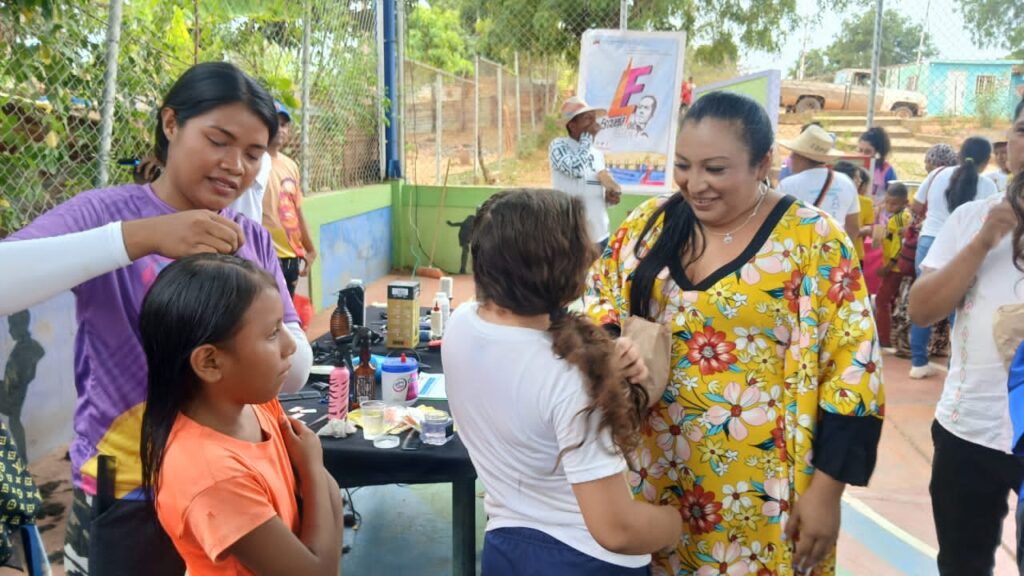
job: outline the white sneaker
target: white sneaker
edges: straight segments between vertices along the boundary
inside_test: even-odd
[[[909,376],[912,379],[924,379],[929,378],[936,373],[935,369],[929,365],[922,366],[914,366],[910,369]]]

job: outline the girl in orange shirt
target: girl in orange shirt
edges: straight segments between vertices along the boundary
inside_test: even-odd
[[[141,338],[149,366],[147,402],[143,416],[141,450],[144,488],[154,494],[158,517],[193,576],[267,574],[338,575],[340,567],[343,511],[339,488],[323,467],[320,441],[303,423],[286,417],[277,398],[296,345],[283,331],[283,307],[274,279],[250,262],[233,256],[205,254],[179,259],[162,271],[143,303],[139,322]],[[304,505],[300,514],[296,497],[297,485]]]

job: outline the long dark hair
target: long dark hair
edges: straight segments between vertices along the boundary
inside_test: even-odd
[[[565,306],[584,294],[588,269],[599,254],[587,231],[584,207],[581,200],[558,191],[534,189],[517,189],[499,192],[483,203],[475,218],[471,247],[474,278],[478,299],[525,316],[550,315],[550,331],[554,353],[582,371],[590,402],[581,413],[585,418],[600,410],[599,431],[608,429],[614,444],[628,459],[639,443],[641,414],[646,411],[648,397],[642,386],[628,384],[614,360],[616,356],[611,338],[604,330],[579,314],[564,311]]]
[[[167,108],[174,110],[177,124],[182,126],[191,119],[218,107],[240,102],[245,104],[266,126],[269,132],[268,146],[278,132],[278,117],[272,97],[259,83],[236,66],[226,62],[206,62],[194,65],[179,77],[166,95],[160,110]],[[166,166],[169,141],[163,129],[163,122],[158,114],[155,132],[154,154]]]
[[[1012,242],[1014,263],[1019,270],[1024,271],[1024,166],[1017,166],[1018,172],[1013,178],[1007,192],[1007,197],[1017,217],[1017,225],[1013,233]],[[1019,120],[1024,120],[1024,97],[1016,106],[1011,122],[1015,123]],[[1010,129],[1014,130],[1012,124]]]
[[[172,263],[163,270],[144,299],[140,313],[139,330],[148,365],[148,395],[143,415],[140,451],[144,489],[155,496],[168,437],[178,415],[198,395],[200,383],[191,366],[191,354],[197,347],[207,344],[219,344],[229,342],[241,327],[245,313],[262,290],[277,290],[277,284],[270,275],[249,261],[231,255],[203,254],[183,258]]]
[[[859,140],[867,142],[875,149],[879,162],[879,166],[884,165],[891,151],[891,140],[886,130],[880,126],[876,126],[868,129],[860,136]]]
[[[681,193],[676,193],[653,213],[647,222],[636,245],[636,256],[641,259],[631,281],[630,314],[647,318],[650,314],[650,304],[656,276],[669,264],[685,256],[684,268],[702,256],[703,248],[694,252],[693,247],[697,241],[703,246],[703,231],[691,207]],[[750,156],[750,168],[756,167],[770,152],[774,143],[774,133],[770,119],[762,106],[749,97],[729,92],[713,92],[698,99],[685,115],[680,130],[686,130],[688,124],[696,124],[708,118],[732,123],[735,128],[735,134],[743,139]],[[641,247],[645,245],[644,240],[658,221],[664,219],[661,233],[647,254],[641,254]]]
[[[979,137],[970,137],[965,140],[961,146],[959,154],[959,166],[952,175],[945,193],[948,210],[951,214],[958,206],[976,199],[979,180],[979,168],[989,161],[992,151],[992,145],[987,139]]]

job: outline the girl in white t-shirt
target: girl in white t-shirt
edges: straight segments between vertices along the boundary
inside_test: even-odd
[[[681,517],[675,508],[633,500],[626,483],[624,454],[631,454],[639,442],[641,415],[648,403],[641,385],[647,372],[634,347],[625,338],[614,342],[603,330],[577,314],[564,312],[566,306],[583,295],[587,268],[598,255],[586,228],[585,213],[580,199],[550,190],[512,190],[498,193],[483,204],[476,216],[472,238],[473,273],[479,302],[460,306],[450,319],[442,352],[451,410],[477,472],[486,489],[487,530],[482,557],[482,573],[488,576],[539,575],[647,575],[651,552],[675,546],[681,535]]]
[[[991,157],[992,145],[986,138],[970,137],[963,142],[959,152],[959,166],[938,168],[932,171],[916,192],[911,210],[916,214],[925,213],[919,236],[915,261],[916,272],[920,275],[920,268],[937,236],[952,212],[958,207],[968,202],[994,196],[999,192],[991,179],[980,177]],[[912,367],[910,373],[911,378],[926,378],[935,374],[929,364],[928,347],[931,335],[931,328],[914,324],[911,329]]]
[[[955,311],[957,316],[952,335],[950,367],[937,408],[932,431],[934,446],[930,491],[939,544],[938,562],[940,574],[991,574],[1011,491],[1018,490],[1024,477],[1024,467],[1011,453],[1012,433],[1008,407],[1007,384],[1008,374],[993,337],[993,319],[1001,306],[1024,302],[1024,271],[1014,265],[1024,254],[1021,236],[1024,225],[1024,181],[1018,176],[1006,199],[998,196],[971,201],[955,209],[937,236],[921,266],[922,273],[910,292],[910,314],[914,323],[927,327]],[[1017,106],[1013,140],[1024,148],[1024,102]]]

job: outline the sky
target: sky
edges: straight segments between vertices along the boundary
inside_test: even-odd
[[[926,7],[928,12],[927,30],[940,55],[936,58],[961,59],[998,59],[1004,57],[1009,51],[1005,49],[985,49],[978,47],[972,39],[961,14],[958,10],[959,0],[885,0],[885,10],[894,9],[918,23],[924,20]],[[753,72],[768,69],[781,69],[784,76],[799,58],[804,35],[803,30],[798,28],[784,37],[780,53],[752,52],[741,55],[741,67],[744,72]],[[842,19],[854,13],[854,9],[837,17],[829,14],[813,27],[807,44],[808,50],[827,47],[840,32]],[[802,16],[813,15],[818,8],[816,0],[797,0],[798,13]],[[873,10],[874,2],[868,10]]]

